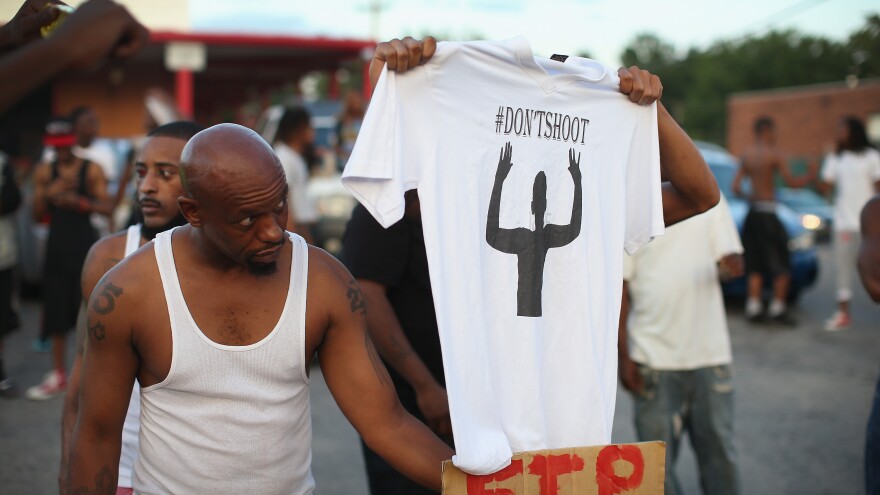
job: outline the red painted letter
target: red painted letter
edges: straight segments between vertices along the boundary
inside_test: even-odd
[[[638,447],[631,445],[609,445],[601,450],[597,458],[596,471],[596,481],[599,488],[599,495],[616,495],[625,490],[630,490],[641,486],[644,473],[644,460],[641,452]],[[632,463],[633,471],[629,477],[625,478],[615,475],[613,464],[619,459]]]
[[[582,471],[584,467],[584,463],[583,459],[576,455],[563,454],[565,455],[550,455],[549,458],[542,455],[537,455],[529,466],[529,472],[540,477],[539,483],[540,491],[540,495],[556,495],[558,492],[558,476],[571,473],[577,471]]]
[[[511,490],[500,488],[496,490],[485,490],[485,484],[492,482],[503,481],[523,472],[523,464],[521,460],[513,460],[509,466],[501,470],[491,474],[485,475],[467,475],[467,495],[514,495]]]

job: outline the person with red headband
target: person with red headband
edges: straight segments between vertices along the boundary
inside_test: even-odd
[[[44,313],[43,317],[44,333],[52,338],[53,369],[47,373],[42,383],[27,389],[27,397],[32,400],[45,400],[64,392],[66,384],[65,364],[66,334],[75,325],[80,302],[80,273],[89,249],[98,237],[90,222],[90,213],[108,214],[113,205],[107,198],[106,180],[100,167],[89,161],[75,156],[71,150],[76,141],[72,123],[66,119],[56,119],[48,124],[43,144],[56,148],[55,160],[39,164],[34,174],[34,193],[33,216],[37,221],[49,215],[49,231],[43,277]]]

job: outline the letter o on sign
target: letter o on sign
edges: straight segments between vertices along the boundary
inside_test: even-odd
[[[625,490],[629,490],[639,487],[642,483],[644,472],[644,459],[639,448],[632,445],[609,445],[601,450],[598,456],[596,464],[596,479],[599,495],[614,495],[619,494]],[[615,474],[613,463],[619,460],[623,460],[632,464],[633,470],[629,477],[622,477]]]

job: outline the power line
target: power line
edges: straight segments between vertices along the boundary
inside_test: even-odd
[[[801,0],[796,3],[782,9],[759,20],[753,22],[743,29],[748,32],[733,40],[737,42],[743,41],[763,33],[771,29],[780,23],[793,18],[829,0]],[[757,25],[764,25],[757,29],[750,31],[748,30]]]

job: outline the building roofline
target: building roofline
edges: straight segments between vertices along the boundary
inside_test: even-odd
[[[377,42],[370,40],[348,39],[283,35],[269,35],[241,33],[150,31],[150,42],[155,43],[178,42],[197,42],[209,45],[280,47],[308,48],[319,50],[349,52],[375,48]]]
[[[880,86],[880,78],[868,78],[866,79],[859,79],[856,86],[850,87],[846,81],[839,81],[798,86],[791,86],[771,89],[737,92],[730,94],[728,101],[738,100],[761,99],[772,97],[776,99],[789,97],[794,98],[801,97],[805,94],[822,94],[837,93],[841,91],[854,91],[873,87]]]

